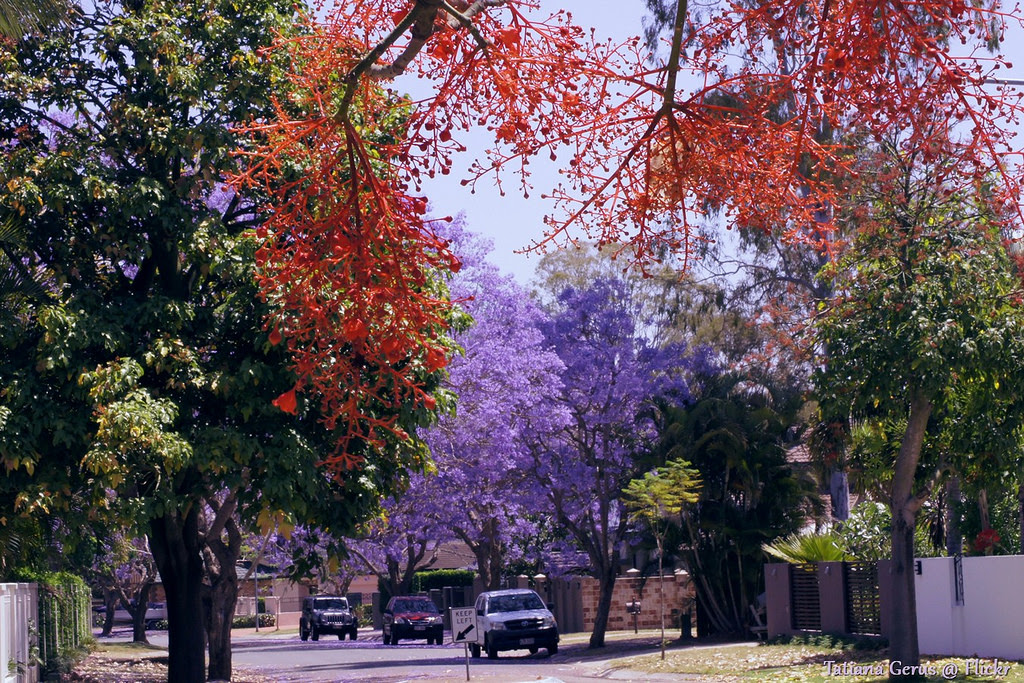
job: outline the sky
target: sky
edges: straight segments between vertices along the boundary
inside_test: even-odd
[[[424,183],[424,193],[429,198],[434,216],[455,215],[464,211],[469,229],[493,240],[495,248],[490,258],[503,272],[513,274],[522,285],[529,285],[540,255],[516,253],[543,236],[543,216],[554,211],[551,202],[541,199],[541,194],[558,184],[559,177],[555,165],[543,160],[531,161],[533,186],[529,199],[524,199],[512,177],[508,178],[505,196],[501,196],[496,188],[479,184],[474,195],[460,184],[464,170],[481,152],[486,139],[483,134],[457,138],[470,148],[460,159],[456,159],[451,175],[437,177]],[[641,35],[643,30],[642,19],[646,12],[642,0],[562,0],[558,3],[541,0],[542,7],[563,8],[571,12],[576,24],[585,28],[594,27],[598,39],[607,38],[618,40]],[[399,90],[410,85],[396,81],[394,87]]]

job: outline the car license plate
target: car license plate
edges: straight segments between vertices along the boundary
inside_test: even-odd
[[[414,625],[414,630],[418,631],[422,631],[426,630],[426,626],[422,625],[416,625],[415,627]]]
[[[536,639],[532,638],[523,638],[521,639],[520,640],[520,644],[523,645],[533,645]]]

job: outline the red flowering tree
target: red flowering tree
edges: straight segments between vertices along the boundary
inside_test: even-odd
[[[353,439],[372,445],[395,425],[379,417],[410,398],[429,409],[429,399],[419,388],[417,371],[441,368],[445,361],[444,326],[446,303],[433,283],[457,264],[424,219],[419,184],[423,177],[451,172],[462,131],[483,126],[494,134],[494,145],[468,169],[466,184],[501,182],[509,171],[529,190],[529,160],[539,155],[562,156],[564,184],[547,192],[557,209],[550,220],[548,241],[570,238],[570,225],[601,244],[627,243],[641,267],[669,250],[686,263],[706,207],[721,210],[729,224],[758,230],[782,225],[787,238],[828,249],[847,197],[859,196],[856,151],[866,141],[898,140],[899,156],[922,162],[943,159],[931,180],[935,188],[966,195],[982,178],[998,178],[993,201],[1012,204],[1015,221],[1021,176],[1008,135],[1021,110],[1020,96],[992,81],[1008,63],[988,50],[1001,40],[1007,21],[1020,22],[996,0],[835,0],[723,3],[692,14],[685,0],[656,2],[669,27],[667,60],[652,66],[641,40],[600,44],[561,11],[546,18],[525,0],[351,0],[325,12],[305,36],[278,44],[291,56],[293,96],[277,105],[276,116],[249,127],[259,144],[238,182],[262,185],[270,192],[272,216],[262,231],[263,290],[283,311],[274,324],[296,357],[299,390],[309,386],[324,396],[324,411]],[[416,103],[380,86],[408,71],[435,83],[434,96]],[[355,463],[344,442],[334,460],[343,466]],[[288,410],[295,395],[287,393],[279,404]]]
[[[564,185],[549,191],[560,211],[550,220],[549,241],[567,237],[573,223],[599,243],[629,242],[641,266],[666,249],[688,256],[705,206],[720,207],[734,224],[757,227],[785,225],[788,238],[828,246],[834,211],[858,179],[848,158],[857,140],[899,129],[904,153],[954,160],[935,181],[955,191],[995,171],[1005,198],[1016,197],[1020,177],[1007,154],[1007,130],[1020,110],[1019,98],[990,80],[1006,62],[984,50],[998,41],[1010,16],[993,0],[978,5],[959,1],[791,0],[768,4],[730,3],[696,16],[684,2],[657,2],[669,24],[668,59],[651,67],[642,42],[598,43],[562,10],[546,18],[531,3],[514,0],[353,0],[326,11],[306,35],[277,45],[291,56],[293,95],[277,104],[277,117],[253,123],[249,130],[260,142],[239,182],[263,185],[271,192],[272,216],[262,230],[263,291],[285,311],[274,324],[296,357],[300,390],[308,386],[325,395],[325,411],[348,427],[346,439],[372,444],[396,425],[379,416],[409,396],[430,407],[415,378],[419,368],[437,369],[445,364],[445,302],[435,285],[438,276],[458,265],[424,219],[425,200],[417,194],[422,177],[451,172],[464,130],[484,126],[495,135],[492,149],[469,167],[466,183],[499,182],[511,170],[527,190],[529,159],[541,154],[565,158]],[[409,71],[436,83],[433,97],[415,103],[380,85]],[[356,464],[346,441],[333,459],[339,465]],[[823,132],[837,128],[858,133],[840,140]],[[295,395],[287,393],[278,404],[290,410]]]

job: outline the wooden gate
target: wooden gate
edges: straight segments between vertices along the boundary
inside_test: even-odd
[[[845,591],[846,625],[848,634],[881,635],[881,614],[877,564],[873,562],[847,562],[843,564]]]
[[[792,566],[790,576],[791,588],[792,626],[795,630],[806,631],[821,631],[820,598],[816,564],[800,564]]]

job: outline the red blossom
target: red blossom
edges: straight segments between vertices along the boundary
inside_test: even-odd
[[[1019,94],[987,82],[1006,62],[981,52],[1007,21],[1020,21],[993,0],[977,3],[940,0],[782,0],[772,3],[726,3],[702,15],[680,15],[676,55],[665,68],[651,68],[642,40],[599,44],[562,10],[545,19],[529,12],[534,2],[481,0],[458,4],[460,15],[444,2],[402,0],[350,0],[337,4],[309,34],[277,45],[289,57],[292,92],[275,117],[247,128],[256,144],[237,183],[257,185],[270,194],[264,244],[257,254],[264,294],[276,307],[300,376],[298,384],[320,396],[330,426],[345,425],[341,454],[352,438],[374,443],[386,432],[402,437],[393,416],[404,402],[424,404],[419,368],[441,369],[449,304],[434,285],[459,264],[424,221],[425,198],[417,193],[422,178],[451,172],[462,131],[484,126],[496,139],[487,156],[471,166],[465,184],[502,182],[508,172],[518,173],[522,191],[528,190],[529,160],[536,155],[567,157],[563,185],[546,192],[562,212],[552,214],[548,241],[571,239],[570,225],[602,244],[627,242],[640,265],[656,261],[667,249],[686,259],[694,249],[694,228],[712,206],[732,225],[757,229],[784,225],[789,238],[828,250],[835,207],[841,207],[859,178],[849,162],[857,139],[902,131],[902,152],[946,161],[934,183],[956,190],[996,176],[998,196],[1015,205],[1021,183],[1006,141],[1021,107]],[[433,80],[436,95],[415,106],[379,85],[410,70]],[[858,134],[836,140],[819,133],[835,125]]]

